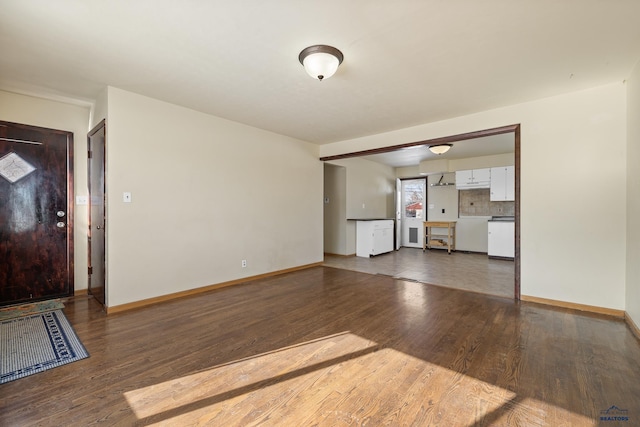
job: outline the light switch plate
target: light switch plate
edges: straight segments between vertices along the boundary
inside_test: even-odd
[[[127,203],[131,203],[132,199],[131,193],[129,192],[124,192],[123,195],[123,202]]]

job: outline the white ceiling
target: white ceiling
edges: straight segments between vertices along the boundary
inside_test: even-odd
[[[317,2],[296,0],[59,0],[0,0],[0,89],[43,96],[72,98],[92,102],[106,84],[300,139],[322,144],[378,133],[624,80],[640,57],[640,1],[636,0],[439,0],[326,0]],[[330,44],[340,49],[346,58],[334,77],[321,82],[309,78],[298,61],[299,51],[312,44]]]
[[[515,135],[511,133],[497,135],[482,137],[460,141],[452,142],[453,145],[447,153],[440,155],[434,154],[428,150],[428,145],[418,145],[389,152],[369,155],[358,157],[393,167],[417,166],[422,161],[441,159],[451,160],[500,154],[513,153],[515,148]]]

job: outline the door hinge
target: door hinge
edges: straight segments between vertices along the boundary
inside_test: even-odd
[[[93,271],[93,270],[92,266],[89,266],[88,269],[88,274],[91,275]]]
[[[88,158],[91,159],[92,157],[92,151],[88,151]]]

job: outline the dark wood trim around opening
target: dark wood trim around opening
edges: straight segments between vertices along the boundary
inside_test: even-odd
[[[520,123],[514,127],[514,135],[515,179],[515,258],[514,262],[515,273],[514,296],[515,300],[521,300],[521,269],[520,246],[520,209],[521,203],[520,190],[521,156],[521,136]]]
[[[505,126],[466,133],[419,141],[397,145],[336,155],[320,157],[320,161],[327,161],[371,155],[390,152],[405,148],[423,145],[430,145],[450,143],[509,133],[514,133],[515,181],[515,254],[514,267],[515,271],[514,296],[515,300],[520,300],[521,296],[521,283],[520,276],[521,272],[520,249],[520,162],[520,152],[521,137],[520,124],[514,124]]]

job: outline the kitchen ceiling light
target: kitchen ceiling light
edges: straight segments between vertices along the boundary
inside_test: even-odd
[[[447,152],[452,146],[452,144],[436,144],[438,145],[433,145],[429,146],[429,150],[433,153],[439,155],[441,155]]]
[[[326,79],[330,77],[336,72],[338,67],[343,60],[343,55],[340,50],[330,46],[324,45],[315,45],[306,48],[301,51],[299,55],[299,61],[304,66],[305,70],[312,78],[320,80]]]

